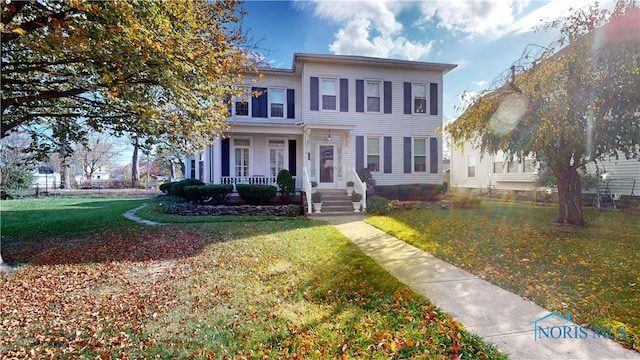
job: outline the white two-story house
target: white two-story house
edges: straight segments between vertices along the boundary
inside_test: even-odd
[[[442,142],[436,131],[442,126],[443,76],[456,65],[355,56],[298,54],[293,57],[292,69],[260,69],[263,81],[246,86],[246,95],[233,99],[231,103],[228,131],[200,153],[188,158],[186,164],[186,176],[200,179],[206,183],[247,183],[274,184],[279,171],[286,168],[296,179],[298,189],[306,189],[314,181],[319,189],[345,189],[347,181],[357,181],[357,169],[369,168],[378,185],[422,183],[442,184]]]

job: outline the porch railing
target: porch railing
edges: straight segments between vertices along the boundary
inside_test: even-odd
[[[220,184],[229,184],[234,185],[234,191],[236,184],[245,184],[268,185],[277,186],[277,176],[250,176],[248,177],[220,177]],[[301,189],[303,184],[299,177],[294,176],[294,178],[296,189]]]
[[[307,169],[305,166],[303,169],[303,176],[302,187],[305,193],[307,204],[307,213],[312,213],[312,202],[311,197],[312,187],[308,173]]]
[[[355,169],[356,168],[352,168],[351,167],[349,176],[353,179],[354,185],[354,192],[356,192],[362,195],[362,199],[361,199],[360,203],[362,207],[362,211],[366,213],[367,185],[364,181],[363,183],[360,178]]]

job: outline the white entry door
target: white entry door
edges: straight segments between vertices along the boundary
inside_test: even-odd
[[[335,188],[335,168],[336,148],[335,144],[321,144],[318,145],[318,153],[316,158],[318,159],[317,166],[318,182],[318,186],[322,188]]]

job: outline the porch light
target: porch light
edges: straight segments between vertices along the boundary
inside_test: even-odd
[[[331,141],[331,133],[329,129],[328,138],[327,136],[327,141]]]

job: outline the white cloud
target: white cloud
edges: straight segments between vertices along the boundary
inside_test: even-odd
[[[412,42],[401,36],[394,37],[390,34],[381,34],[377,36],[372,36],[373,28],[371,21],[363,18],[357,18],[347,22],[344,27],[335,34],[336,39],[333,43],[329,45],[329,50],[337,54],[353,54],[367,56],[400,58],[410,60],[417,60],[426,55],[431,51],[433,45],[433,41],[425,42]]]
[[[376,1],[359,1],[349,2],[315,1],[315,15],[343,25],[335,35],[335,41],[329,45],[329,50],[337,54],[353,54],[367,56],[400,58],[410,60],[417,60],[425,56],[432,50],[433,41],[411,41],[402,34],[403,25],[396,19],[401,10],[413,4],[409,2],[397,2],[380,0]]]
[[[475,81],[475,85],[476,85],[481,88],[483,88],[487,83],[487,81],[485,80],[481,80],[476,82]]]
[[[500,35],[509,26],[514,22],[514,12],[519,13],[525,8],[530,0],[437,0],[435,1],[421,2],[420,10],[424,16],[424,20],[420,22],[423,25],[429,22],[435,22],[436,26],[458,33],[465,34],[471,37],[479,35]]]

